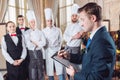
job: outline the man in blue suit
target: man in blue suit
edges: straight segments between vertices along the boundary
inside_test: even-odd
[[[75,71],[73,67],[71,66],[68,68],[66,68],[67,73],[71,76],[74,77],[74,80],[111,80],[112,78],[113,68],[115,61],[116,51],[114,43],[112,39],[104,26],[101,26],[102,15],[101,8],[98,4],[94,3],[87,3],[86,5],[79,9],[80,20],[81,24],[84,28],[87,31],[85,32],[90,32],[90,38],[86,46],[87,49],[85,53],[77,55],[77,56],[73,54],[69,54],[70,56],[70,61],[74,63],[78,63],[78,64],[82,63],[82,68],[81,72],[74,75],[75,73]],[[59,56],[63,56],[66,55],[67,52],[59,52],[58,54]]]

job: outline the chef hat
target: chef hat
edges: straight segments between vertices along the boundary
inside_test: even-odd
[[[72,16],[74,14],[78,14],[78,9],[80,8],[77,4],[73,4],[72,9]]]
[[[45,14],[45,19],[48,20],[53,20],[53,16],[52,9],[48,8],[47,8],[44,10]]]
[[[26,14],[28,21],[28,22],[34,19],[35,21],[36,19],[36,18],[33,10],[28,10]]]

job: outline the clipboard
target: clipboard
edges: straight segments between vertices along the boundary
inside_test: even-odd
[[[63,65],[68,68],[70,68],[68,67],[72,64],[69,62],[69,60],[62,58],[56,55],[58,54],[56,52],[51,58],[55,60]]]

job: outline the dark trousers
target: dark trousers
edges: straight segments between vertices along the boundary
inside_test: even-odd
[[[44,71],[43,66],[44,66],[43,61],[42,54],[41,50],[30,51],[29,49],[30,62],[29,65],[29,79],[32,80],[44,80],[44,72],[43,69]]]
[[[20,66],[14,66],[11,64],[7,62],[6,61],[7,69],[8,76],[7,80],[26,80],[25,67],[25,62],[23,61]]]
[[[29,80],[29,66],[28,66],[30,61],[29,58],[30,60],[28,49],[27,51],[27,55],[24,61],[25,61],[25,69],[26,67],[25,71],[25,75],[27,79],[28,80]]]

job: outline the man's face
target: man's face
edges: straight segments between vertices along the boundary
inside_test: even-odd
[[[80,21],[81,25],[85,30],[87,32],[91,32],[94,26],[94,22],[91,17],[92,16],[88,15],[85,11],[80,12],[80,16],[79,14],[80,18]]]
[[[73,14],[71,17],[72,22],[74,23],[78,21],[78,15],[77,14]]]
[[[23,25],[24,23],[24,17],[18,17],[18,19],[17,20],[19,25]]]
[[[29,22],[30,28],[35,29],[35,20],[34,19]]]
[[[46,20],[46,25],[49,27],[53,26],[52,25],[52,20]]]
[[[7,31],[10,33],[15,33],[16,31],[16,27],[14,23],[8,23],[7,27]]]

